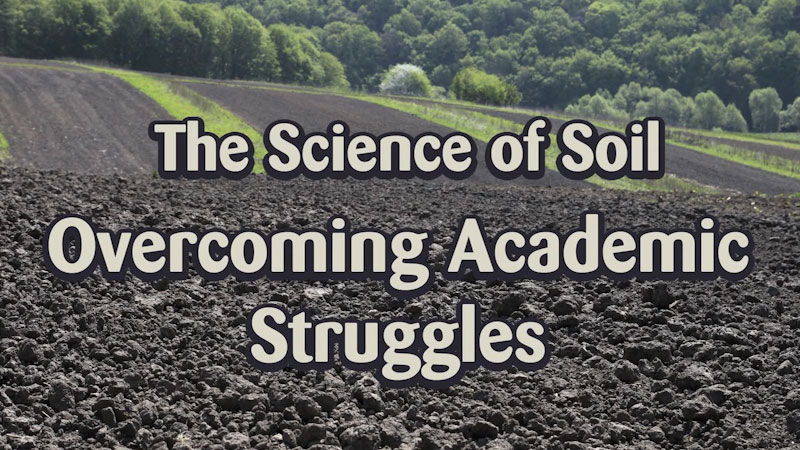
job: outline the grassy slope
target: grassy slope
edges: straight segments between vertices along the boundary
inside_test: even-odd
[[[64,65],[50,65],[42,64],[24,63],[16,62],[0,61],[0,66],[41,69],[52,70],[58,70],[70,72],[87,72],[88,70],[84,68],[77,66],[73,67],[69,67]]]
[[[255,146],[255,163],[252,172],[259,173],[263,172],[263,167],[260,163],[261,158],[266,154],[262,134],[250,126],[236,115],[216,103],[180,84],[140,73],[123,70],[83,65],[89,69],[117,77],[127,82],[162,106],[173,118],[182,119],[195,116],[200,117],[204,120],[206,130],[221,136],[229,132],[238,131],[248,136]]]
[[[8,143],[4,136],[0,132],[0,161],[10,158],[9,144]]]
[[[423,106],[413,103],[414,98],[375,96],[303,86],[294,87],[260,83],[249,84],[182,78],[177,78],[176,81],[196,82],[236,87],[255,88],[287,92],[300,91],[311,94],[315,93],[339,95],[372,102],[404,111],[434,122],[469,133],[480,139],[479,132],[473,133],[469,130],[460,128],[453,124],[464,121],[446,117],[449,113],[435,117],[431,113],[435,108],[427,107],[428,111],[420,110]],[[679,139],[667,139],[668,143],[730,161],[793,178],[800,178],[800,165],[793,161],[783,158],[728,145],[712,143],[700,145],[685,142]],[[481,105],[449,99],[432,100],[444,106],[464,106],[481,109],[487,111],[506,111],[536,115],[543,115],[557,119],[566,120],[572,119],[560,113],[536,111],[536,110]],[[749,142],[755,142],[800,149],[800,144],[794,144],[776,140],[757,139],[748,134],[738,133],[720,133],[704,130],[680,130],[700,135],[724,137]],[[673,185],[682,190],[708,190],[708,186],[701,185],[691,180],[671,176],[670,180],[664,179],[661,185]],[[647,181],[633,181],[634,185],[623,186],[626,180],[617,180],[612,182],[594,177],[588,181],[607,187],[626,189],[643,189],[639,185]],[[612,130],[623,131],[618,125],[594,120],[595,125]],[[648,186],[647,189],[660,189],[661,187]],[[510,130],[506,125],[515,123],[508,120],[504,127]],[[484,114],[484,121],[491,115]]]
[[[219,135],[234,131],[241,131],[254,142],[257,162],[266,153],[261,134],[231,112],[177,82],[185,80],[178,78],[172,81],[126,70],[75,64],[76,70],[90,70],[115,76],[127,82],[161,105],[172,117],[180,119],[192,116],[198,116],[204,119],[207,130]],[[327,90],[310,87],[295,87],[265,84],[245,85],[206,80],[187,79],[186,81],[274,90],[332,94],[355,98],[403,111],[433,122],[469,133],[479,139],[488,141],[493,135],[501,131],[521,129],[521,125],[485,114],[462,111],[458,113],[446,108],[433,108],[416,104],[398,97],[371,96],[343,91]],[[778,157],[771,156],[766,158],[760,153],[723,145],[701,146],[667,140],[670,143],[732,161],[794,178],[800,179],[800,167],[794,162]],[[641,190],[680,190],[713,191],[714,188],[700,184],[694,181],[669,175],[660,181],[622,179],[611,181],[592,176],[588,181],[607,188]],[[488,112],[501,110],[532,114],[541,114],[564,120],[570,119],[560,114],[549,112],[545,113],[527,109],[507,108],[475,104],[453,100],[436,100],[443,106],[467,106],[482,109]],[[725,133],[726,138],[748,140],[786,146],[788,142],[757,139],[745,134]],[[61,70],[73,70],[68,67],[3,62],[2,65]],[[547,167],[555,171],[556,150],[550,148],[546,158]],[[598,125],[610,129],[619,130],[617,125],[594,121]],[[262,173],[263,167],[257,163],[252,171]],[[702,130],[690,130],[694,133],[716,135]],[[792,149],[794,144],[788,144]]]

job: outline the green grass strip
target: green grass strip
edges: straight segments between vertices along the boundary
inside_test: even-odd
[[[29,63],[20,63],[14,62],[0,61],[0,66],[10,67],[17,68],[36,69],[55,70],[71,72],[80,72],[84,73],[89,71],[85,69],[78,67],[70,67],[65,65],[55,64],[50,65]]]
[[[390,108],[402,111],[428,121],[466,133],[473,137],[487,143],[496,134],[506,131],[521,133],[525,126],[516,122],[477,112],[434,107],[390,98],[361,95],[356,98]],[[589,177],[586,181],[604,188],[637,191],[683,191],[713,193],[720,191],[713,187],[701,184],[695,181],[669,174],[660,180],[636,180],[625,178],[614,180],[606,180],[596,175]],[[555,136],[551,135],[551,145],[547,150],[545,156],[545,164],[548,169],[557,172],[556,159],[560,152],[555,146]]]
[[[262,133],[257,131],[233,113],[218,104],[177,82],[125,70],[91,66],[84,66],[94,71],[114,76],[127,82],[159,104],[173,117],[179,120],[189,117],[201,117],[204,122],[206,131],[212,132],[219,136],[236,131],[244,134],[253,142],[255,149],[255,163],[252,173],[263,173],[263,166],[260,161],[266,154]]]
[[[0,134],[0,161],[7,159],[11,157],[9,147],[8,141],[5,138],[1,132]]]
[[[768,145],[796,150],[800,150],[800,145],[797,141],[800,137],[797,133],[772,133],[763,134],[731,132],[718,132],[707,130],[674,128],[670,131],[674,131],[691,134],[712,138],[728,139],[748,143],[755,143]],[[785,136],[780,135],[785,134]]]

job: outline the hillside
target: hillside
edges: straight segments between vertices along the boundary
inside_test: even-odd
[[[150,120],[203,116],[209,130],[221,134],[233,131],[244,131],[257,146],[257,154],[264,155],[261,132],[268,123],[281,118],[296,119],[309,130],[323,130],[331,120],[345,120],[354,131],[366,131],[377,135],[390,131],[401,131],[415,135],[425,131],[435,131],[444,135],[455,130],[473,135],[483,147],[492,135],[504,131],[519,130],[527,119],[541,112],[476,106],[467,104],[397,97],[393,98],[263,83],[214,81],[140,73],[87,65],[2,58],[0,62],[0,97],[4,100],[0,109],[0,131],[8,142],[9,164],[92,173],[154,172],[155,168],[155,143],[149,140],[146,130]],[[692,139],[669,137],[667,152],[667,178],[655,182],[627,180],[609,181],[592,178],[584,182],[574,182],[558,174],[553,164],[556,150],[548,152],[548,171],[543,179],[516,182],[551,186],[598,187],[632,190],[684,190],[704,192],[723,191],[744,193],[793,194],[800,191],[800,152],[792,143],[761,139],[762,145],[754,145],[735,134],[726,135],[731,144],[722,147],[700,131],[682,131]],[[479,159],[479,170],[465,183],[496,183]],[[550,115],[555,128],[565,120],[563,113],[544,113]]]
[[[0,54],[18,57],[100,59],[131,69],[220,78],[244,78],[321,86],[349,86],[357,90],[376,91],[386,70],[395,64],[412,63],[422,68],[434,85],[453,92],[451,84],[461,69],[474,68],[496,75],[513,86],[525,106],[563,108],[589,94],[604,99],[630,83],[703,104],[714,95],[730,117],[717,123],[686,117],[695,124],[766,131],[800,129],[800,85],[794,75],[800,71],[800,8],[797,0],[648,1],[608,0],[589,1],[533,0],[382,0],[369,2],[357,0],[218,0],[210,4],[206,1],[104,0],[4,0],[0,5]],[[749,96],[765,89],[775,92],[778,112],[786,107],[786,115],[763,121]],[[625,105],[614,105],[634,114],[638,101],[648,102],[653,93]],[[657,108],[658,115],[667,116],[676,111]]]

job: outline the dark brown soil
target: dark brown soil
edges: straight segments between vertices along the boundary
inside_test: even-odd
[[[237,449],[549,449],[634,448],[638,449],[797,448],[800,437],[800,354],[797,347],[800,327],[800,210],[796,200],[738,196],[726,197],[451,183],[277,181],[259,174],[238,182],[164,181],[147,176],[107,177],[0,167],[0,449],[30,448]],[[607,280],[498,283],[438,280],[431,292],[407,303],[391,298],[379,282],[202,282],[197,277],[172,283],[108,282],[96,274],[78,285],[57,280],[43,267],[41,238],[46,225],[62,212],[85,214],[109,229],[144,226],[274,230],[285,226],[323,227],[330,215],[346,213],[356,227],[370,226],[389,231],[402,227],[436,229],[435,242],[447,250],[461,214],[480,213],[490,234],[510,226],[530,230],[550,225],[562,231],[576,226],[578,214],[589,208],[605,210],[608,226],[634,229],[687,227],[702,213],[716,214],[723,228],[739,227],[753,231],[757,263],[753,273],[741,282],[611,282]],[[451,389],[382,389],[371,375],[338,367],[324,372],[288,370],[263,374],[246,363],[245,315],[254,305],[278,301],[290,309],[309,308],[315,318],[410,319],[450,318],[459,300],[477,299],[487,319],[503,311],[513,319],[532,314],[551,325],[553,356],[548,366],[536,373],[473,371]],[[506,304],[509,296],[524,297],[522,304]],[[322,295],[307,295],[308,287],[324,288]]]
[[[125,82],[110,76],[91,72],[57,69],[59,63],[52,63],[54,69],[47,69],[11,66],[0,63],[0,130],[8,141],[11,157],[9,164],[49,169],[60,169],[84,173],[112,173],[153,172],[156,167],[156,144],[147,136],[147,127],[152,120],[168,118],[167,113],[157,104]]]

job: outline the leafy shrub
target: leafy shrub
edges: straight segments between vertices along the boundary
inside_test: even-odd
[[[726,109],[724,104],[716,94],[711,91],[698,93],[695,98],[696,112],[694,121],[697,127],[707,129],[712,129],[716,127],[722,127],[725,121],[726,115]]]
[[[787,106],[786,110],[781,112],[779,117],[780,125],[780,129],[783,131],[796,131],[800,130],[800,97],[795,99],[793,103]]]
[[[668,89],[664,91],[658,88],[643,88],[641,94],[644,99],[637,103],[633,116],[639,118],[654,116],[663,118],[668,125],[677,126],[690,126],[694,120],[697,113],[697,107],[694,100],[690,97],[684,97],[676,89]]]
[[[469,67],[458,72],[454,78],[450,88],[450,92],[455,98],[484,104],[507,105],[517,104],[521,100],[521,96],[515,86],[502,80],[497,76],[486,73],[475,68]]]
[[[580,118],[598,118],[625,119],[627,116],[626,112],[615,109],[610,99],[602,93],[597,93],[593,95],[585,95],[580,98],[578,102],[567,106],[565,111],[568,115]]]
[[[379,87],[382,93],[411,96],[430,97],[432,93],[432,85],[425,73],[420,67],[410,64],[399,64],[394,66],[387,71]]]
[[[770,88],[757,89],[753,90],[749,96],[749,103],[752,125],[754,130],[764,132],[777,131],[779,123],[779,115],[783,105],[781,100],[776,90],[770,87]]]
[[[736,106],[732,103],[727,105],[725,111],[723,129],[730,131],[734,131],[747,132],[747,123],[742,114]]]

